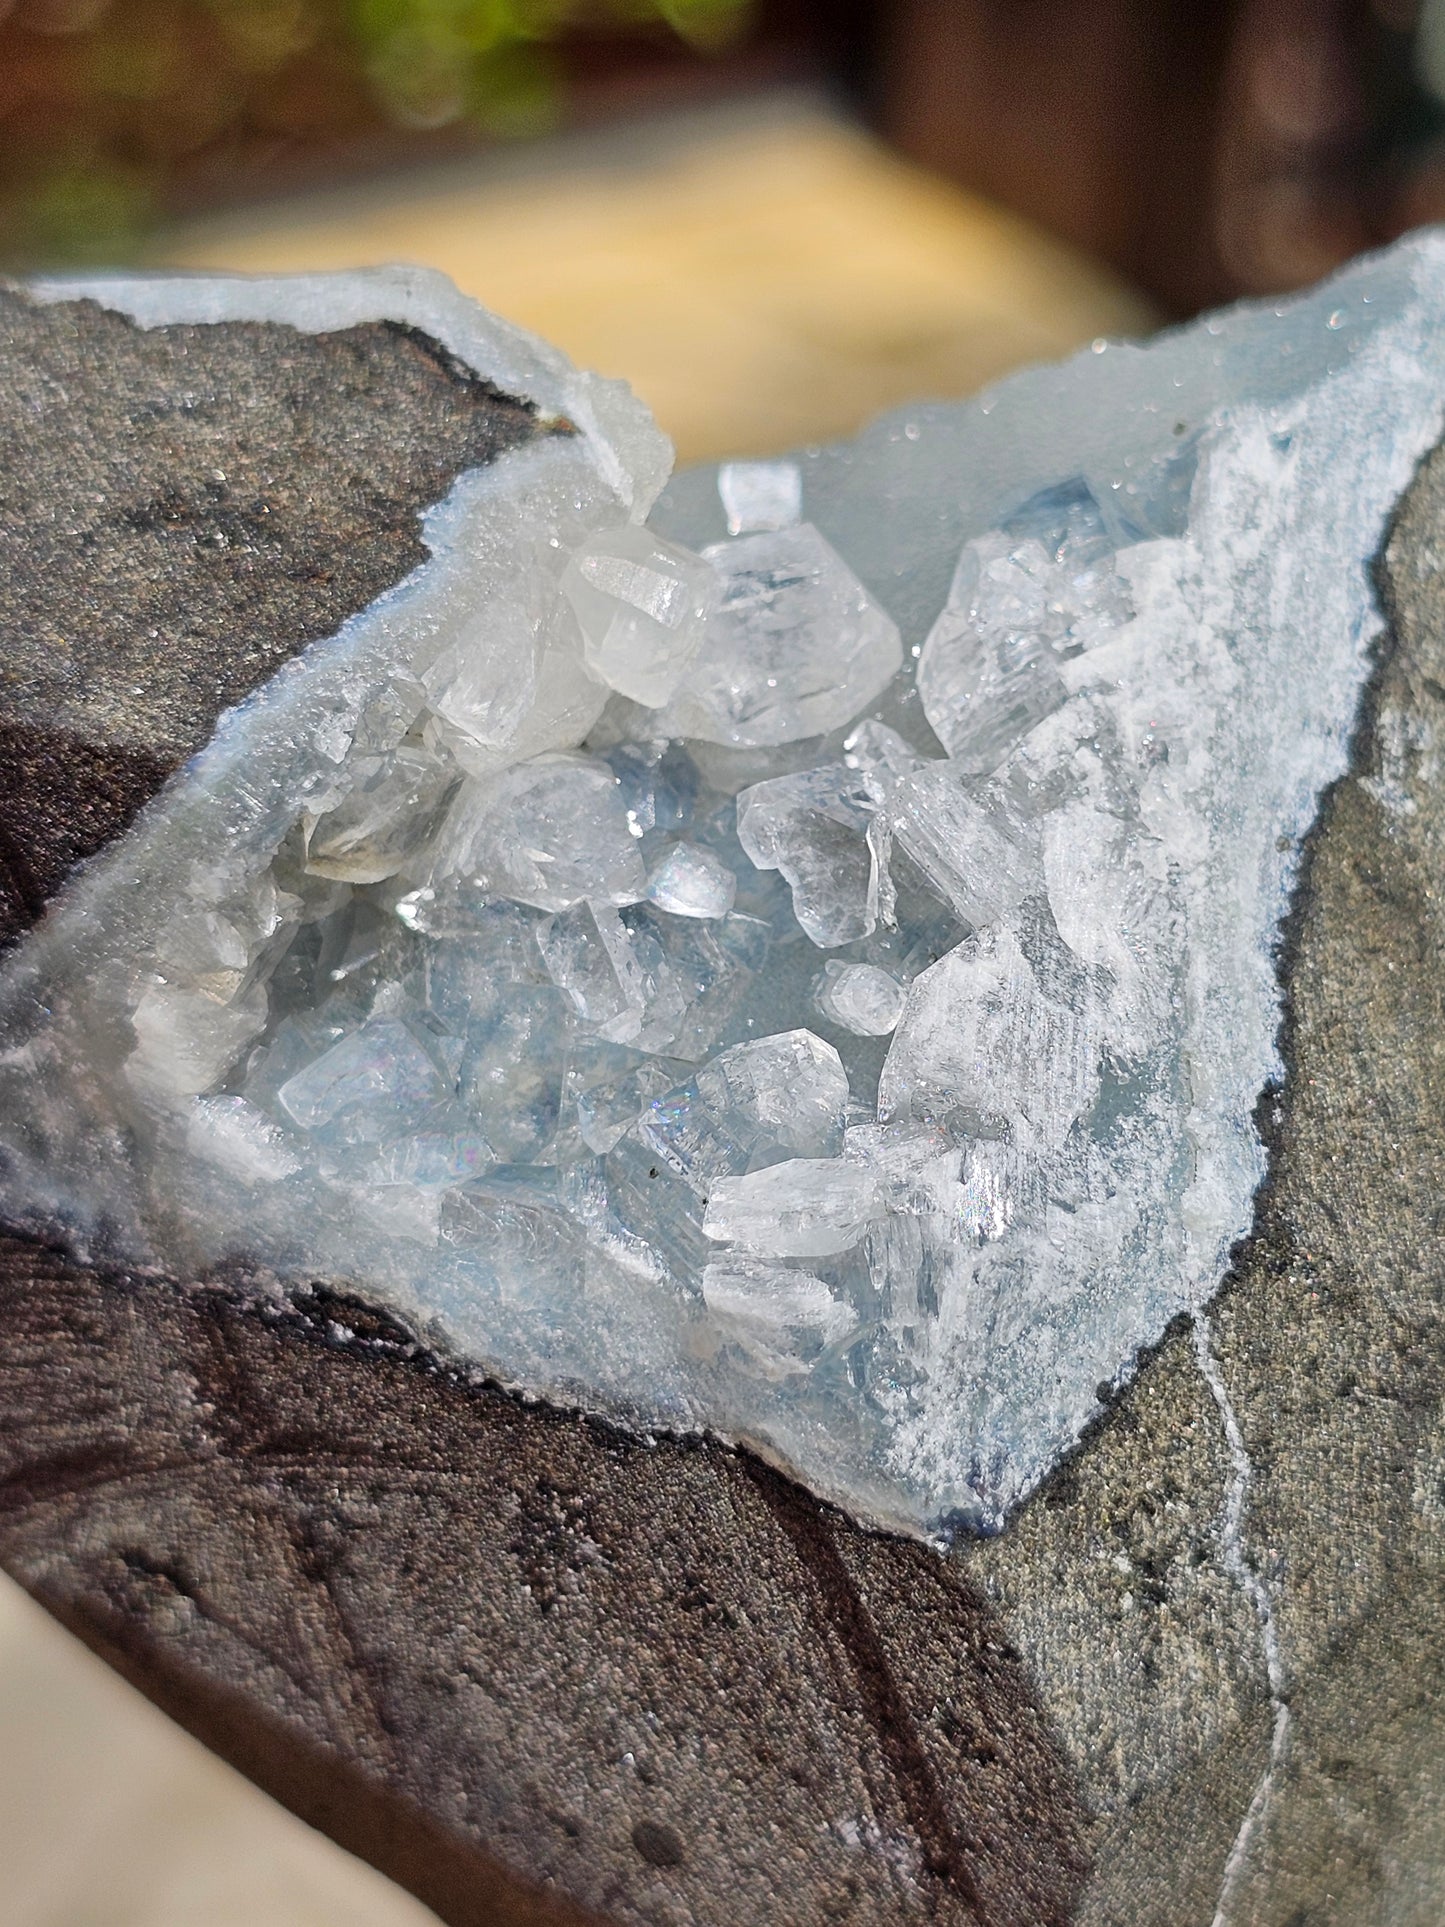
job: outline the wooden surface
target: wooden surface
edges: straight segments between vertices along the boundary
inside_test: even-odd
[[[340,268],[405,260],[441,268],[485,304],[556,342],[580,364],[629,378],[675,440],[681,461],[771,452],[849,434],[882,409],[923,398],[965,395],[1018,366],[1064,354],[1097,336],[1145,332],[1152,322],[1150,306],[1109,273],[1025,222],[909,166],[814,102],[783,98],[558,147],[547,165],[493,162],[346,195],[320,196],[174,232],[155,247],[158,264],[253,271]]]

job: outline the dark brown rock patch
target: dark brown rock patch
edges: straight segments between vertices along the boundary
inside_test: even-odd
[[[924,1546],[863,1533],[754,1461],[710,1444],[638,1441],[459,1379],[390,1317],[376,1323],[342,1294],[186,1284],[78,1268],[42,1246],[0,1241],[0,1559],[58,1614],[182,1721],[312,1821],[408,1884],[454,1923],[578,1918],[723,1927],[931,1921],[1063,1927],[1086,1870],[1084,1817],[1019,1657],[970,1583]]]

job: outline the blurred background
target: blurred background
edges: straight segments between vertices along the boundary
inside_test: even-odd
[[[1137,333],[1221,300],[1294,288],[1445,210],[1445,0],[0,0],[0,273],[127,264],[269,270],[420,260],[589,365],[630,378],[690,461],[846,435],[878,410],[918,398],[963,396],[1011,369],[1105,335]],[[0,1927],[401,1927],[430,1918],[415,1903],[272,1805],[174,1728],[0,1579]]]
[[[0,269],[141,262],[257,268],[422,258],[581,358],[631,376],[690,457],[842,433],[879,408],[924,394],[960,394],[1022,361],[1228,298],[1296,286],[1445,207],[1445,0],[0,0]]]

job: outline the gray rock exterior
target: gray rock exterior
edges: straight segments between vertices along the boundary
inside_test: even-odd
[[[1427,1923],[1445,1914],[1445,1250],[1441,1204],[1445,1164],[1444,927],[1445,803],[1437,750],[1445,715],[1445,453],[1435,452],[1403,500],[1377,574],[1393,637],[1381,663],[1351,775],[1328,800],[1281,963],[1289,998],[1286,1087],[1263,1107],[1274,1158],[1253,1234],[1210,1315],[1214,1349],[1249,1471],[1241,1524],[1243,1552],[1269,1591],[1288,1717],[1281,1758],[1265,1786],[1275,1725],[1258,1614],[1227,1570],[1220,1538],[1233,1470],[1219,1406],[1201,1374],[1192,1332],[1170,1337],[1099,1431],[996,1543],[960,1549],[959,1562],[995,1605],[1027,1662],[1097,1820],[1094,1872],[1078,1917],[1097,1923],[1210,1921],[1232,1846],[1261,1786],[1267,1792],[1228,1895],[1231,1922]]]
[[[709,1444],[639,1443],[463,1379],[335,1282],[285,1294],[262,1278],[171,1280],[88,1271],[21,1239],[0,1246],[0,1558],[43,1602],[200,1736],[311,1820],[413,1888],[449,1921],[1191,1923],[1436,1922],[1445,1910],[1445,1406],[1441,909],[1445,802],[1432,745],[1445,717],[1445,456],[1432,457],[1402,505],[1379,575],[1393,630],[1351,776],[1329,799],[1281,961],[1290,998],[1287,1085],[1264,1103],[1274,1162],[1254,1232],[1204,1326],[1172,1332],[1094,1433],[995,1541],[960,1544],[952,1556],[859,1531],[750,1458]],[[0,435],[5,481],[0,837],[12,933],[37,913],[68,867],[113,836],[236,697],[422,560],[417,517],[457,474],[537,427],[418,337],[381,326],[314,338],[268,324],[140,331],[92,306],[39,310],[15,294],[1,299]]]

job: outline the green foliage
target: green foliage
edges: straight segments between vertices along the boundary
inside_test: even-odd
[[[103,266],[122,264],[135,254],[153,215],[153,195],[149,182],[137,171],[110,162],[63,162],[40,172],[7,206],[0,202],[0,251],[18,266],[86,264]]]
[[[706,52],[723,48],[747,26],[754,0],[73,0],[48,0],[45,32],[27,29],[25,0],[11,10],[0,0],[0,68],[25,72],[25,139],[7,146],[0,126],[0,266],[119,261],[134,255],[156,210],[171,202],[192,158],[342,140],[353,144],[381,122],[419,131],[463,125],[500,139],[531,135],[553,127],[566,112],[567,69],[559,42],[584,47],[611,33],[652,29]],[[0,120],[16,103],[0,87]]]
[[[377,96],[390,117],[404,125],[431,127],[470,117],[493,133],[531,133],[555,119],[560,106],[556,70],[537,47],[570,27],[620,27],[658,21],[695,46],[712,48],[725,44],[740,31],[749,9],[747,0],[349,0],[349,21]]]

